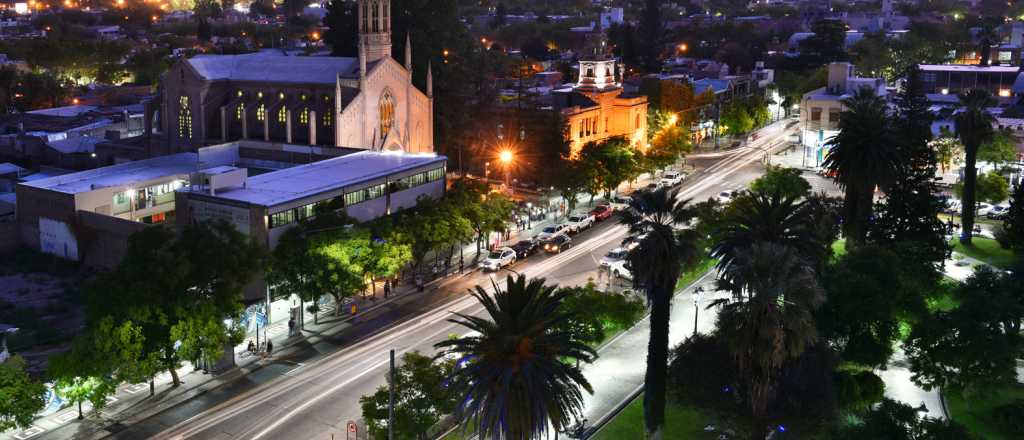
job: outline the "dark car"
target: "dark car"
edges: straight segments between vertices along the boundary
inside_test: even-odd
[[[559,253],[571,247],[572,245],[572,240],[568,236],[564,235],[559,235],[543,243],[543,247],[546,253]]]
[[[523,259],[529,256],[534,254],[538,251],[540,247],[536,241],[530,240],[523,240],[510,247],[516,252],[517,259]]]
[[[593,209],[590,213],[597,221],[602,221],[612,217],[613,211],[611,207],[607,205],[599,205]]]

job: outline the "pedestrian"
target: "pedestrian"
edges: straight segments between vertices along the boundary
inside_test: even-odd
[[[460,256],[459,269],[459,273],[462,274],[464,270],[464,261]]]
[[[424,284],[421,276],[417,275],[415,280],[418,292],[423,292],[424,290]]]
[[[255,354],[256,350],[255,343],[250,339],[248,343],[247,349],[250,354]]]
[[[384,285],[384,295],[386,300],[389,297],[391,289],[390,285],[390,281],[386,279]]]
[[[273,345],[272,341],[268,340],[266,346],[266,355],[269,356],[272,354],[273,349]]]
[[[296,323],[294,317],[293,317],[289,319],[288,324],[289,332],[289,336],[290,336],[294,335],[294,331]]]

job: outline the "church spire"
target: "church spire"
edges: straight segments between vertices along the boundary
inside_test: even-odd
[[[431,63],[428,63],[428,67],[426,79],[426,94],[428,98],[433,98],[432,90],[433,86],[432,71],[432,67]]]
[[[405,68],[409,73],[411,78],[412,68],[412,58],[411,37],[408,32],[406,36],[405,53]]]

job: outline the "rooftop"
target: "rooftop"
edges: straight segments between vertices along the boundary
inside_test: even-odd
[[[329,84],[334,85],[339,74],[345,77],[358,77],[358,59],[345,57],[324,57],[292,56],[263,52],[235,55],[199,55],[185,61],[201,76],[208,80],[227,80],[306,84]]]
[[[195,153],[180,153],[172,155],[158,157],[56,176],[20,183],[22,185],[70,194],[76,194],[90,191],[97,188],[106,187],[123,187],[164,177],[187,174],[196,170],[199,156]]]
[[[224,189],[217,191],[216,198],[238,201],[255,205],[271,207],[325,192],[363,183],[389,175],[444,161],[446,157],[430,154],[406,154],[387,152],[363,151],[330,159],[249,177],[244,188]]]
[[[1010,73],[1018,73],[1021,68],[1014,66],[988,66],[966,65],[933,65],[923,64],[919,65],[920,71],[947,72],[987,72]]]

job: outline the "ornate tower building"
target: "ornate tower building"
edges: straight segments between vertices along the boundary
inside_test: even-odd
[[[358,0],[358,22],[359,42],[368,62],[372,62],[387,57],[391,57],[391,15],[390,0]]]

